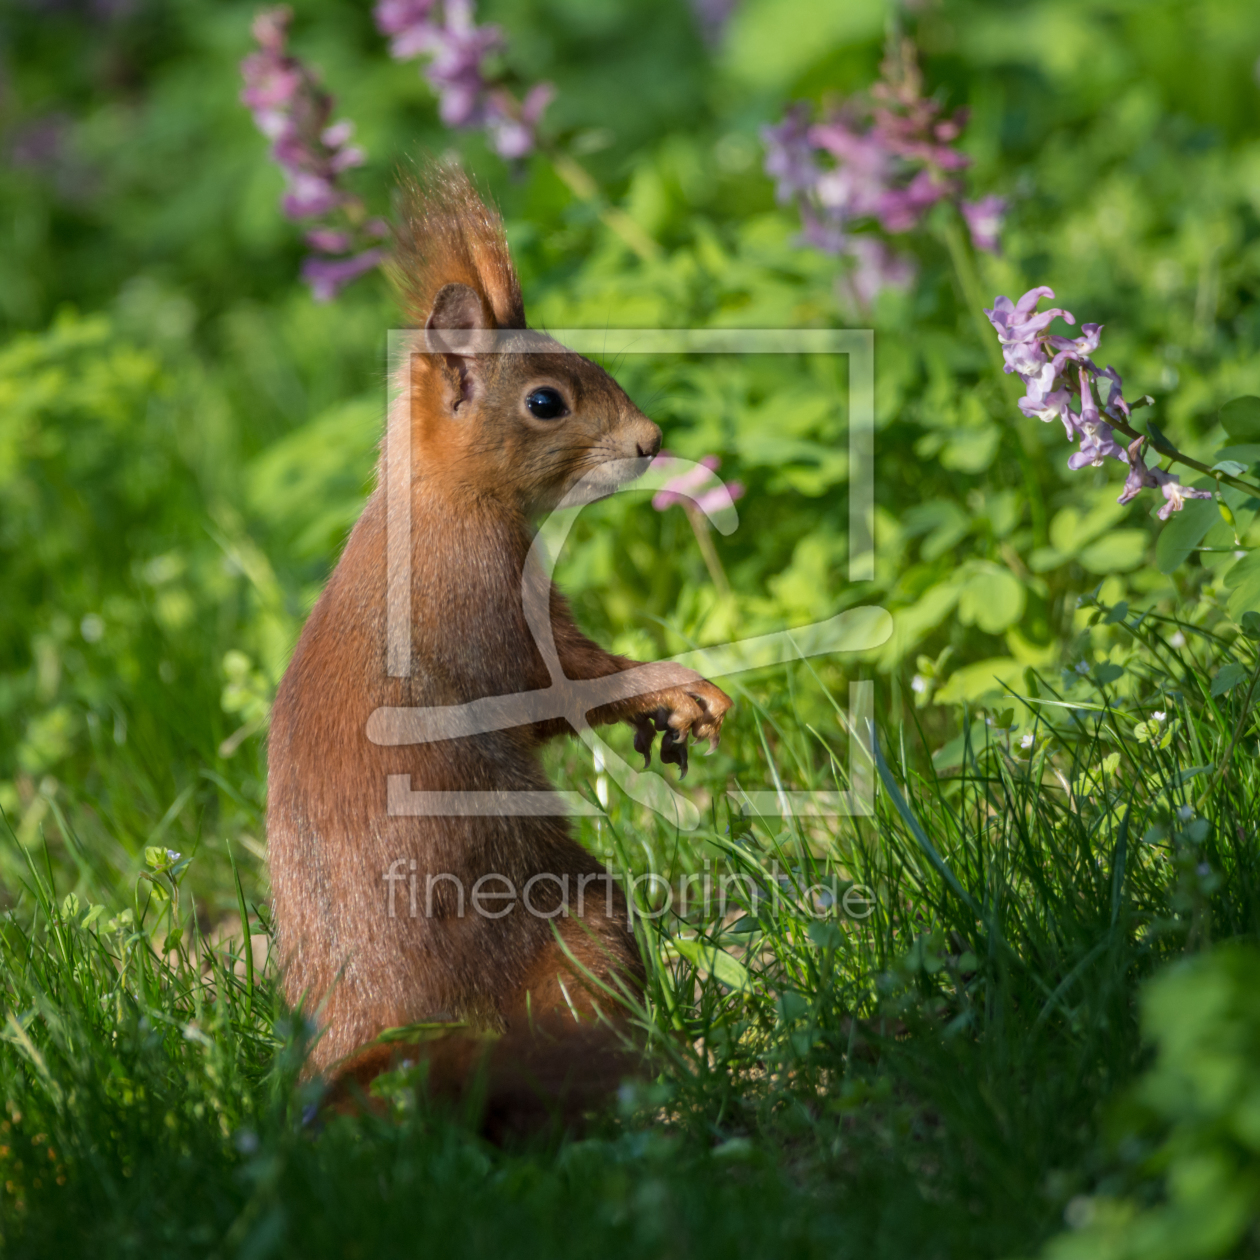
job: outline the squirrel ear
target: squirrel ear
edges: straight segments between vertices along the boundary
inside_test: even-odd
[[[473,367],[479,336],[487,327],[484,308],[480,297],[470,286],[450,282],[439,290],[426,323],[426,339],[429,350],[442,356],[448,369],[458,382],[452,410],[458,411],[460,404],[473,397]]]
[[[426,336],[430,350],[446,354],[471,354],[477,338],[469,335],[485,329],[487,325],[481,299],[471,287],[457,283],[448,283],[439,290],[426,323]]]

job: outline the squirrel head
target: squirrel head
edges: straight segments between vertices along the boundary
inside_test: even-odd
[[[518,280],[508,252],[501,219],[482,200],[458,167],[434,164],[405,188],[405,216],[398,235],[394,269],[407,314],[416,331],[407,372],[411,412],[414,475],[437,477],[448,486],[504,497],[527,515],[550,509],[580,482],[590,498],[638,476],[660,449],[661,433],[602,368],[541,333],[528,329]]]

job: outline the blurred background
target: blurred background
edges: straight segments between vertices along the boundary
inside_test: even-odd
[[[624,495],[585,514],[559,570],[588,631],[639,657],[820,619],[855,603],[880,603],[898,616],[894,640],[858,665],[828,664],[823,677],[839,694],[849,675],[875,678],[888,722],[921,716],[929,752],[957,729],[958,705],[992,702],[999,681],[1072,663],[1082,632],[1076,598],[1101,586],[1107,600],[1191,610],[1226,597],[1210,553],[1166,575],[1152,561],[1158,528],[1149,497],[1120,507],[1118,466],[1069,473],[1063,433],[1020,416],[999,374],[974,301],[1048,284],[1078,320],[1105,323],[1100,360],[1122,371],[1130,397],[1152,394],[1159,424],[1191,454],[1220,446],[1219,404],[1260,388],[1260,17],[1252,0],[928,0],[899,5],[872,0],[482,0],[475,17],[503,31],[493,71],[509,84],[554,84],[534,152],[505,161],[477,128],[448,128],[416,61],[394,59],[366,1],[298,0],[289,50],[317,73],[367,158],[341,179],[369,215],[390,216],[397,169],[424,154],[457,153],[502,207],[533,324],[557,327],[872,327],[876,330],[878,567],[874,583],[847,582],[845,365],[783,358],[637,360],[611,365],[683,457],[719,456],[722,477],[742,483],[741,527],[707,558],[686,514]],[[280,211],[285,179],[239,95],[254,6],[221,0],[1,0],[0,34],[0,804],[24,846],[46,836],[70,883],[98,899],[134,877],[148,845],[204,854],[197,893],[211,909],[235,903],[223,847],[231,839],[255,888],[262,885],[266,713],[298,631],[370,489],[383,415],[386,331],[399,320],[386,280],[372,270],[321,302],[302,279],[304,229]],[[948,115],[965,106],[963,193],[1005,199],[997,253],[960,243],[958,211],[941,201],[900,234],[867,223],[867,238],[896,246],[896,264],[866,284],[846,257],[803,238],[800,211],[765,172],[766,135],[798,100],[818,119],[877,82],[890,37],[916,46],[925,93]],[[761,733],[747,730],[702,771],[696,791],[719,791],[736,764],[755,774]],[[824,696],[805,687],[792,698],[801,727],[840,731]],[[21,871],[17,849],[0,845],[0,876],[12,888]]]

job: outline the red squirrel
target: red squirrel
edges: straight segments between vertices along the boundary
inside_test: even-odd
[[[361,1087],[398,1059],[386,1044],[363,1049],[387,1028],[456,1020],[468,1031],[425,1043],[430,1087],[458,1094],[474,1071],[487,1070],[489,1105],[526,1106],[531,1089],[546,1103],[567,1090],[585,1102],[614,1086],[624,1061],[597,1052],[612,1046],[619,1015],[606,990],[641,993],[645,973],[620,890],[555,907],[560,879],[537,882],[532,904],[554,918],[514,905],[502,916],[475,913],[465,898],[484,875],[505,876],[519,892],[534,876],[598,877],[604,868],[572,838],[563,816],[398,817],[387,814],[387,776],[409,774],[412,791],[547,791],[537,751],[543,742],[572,728],[562,719],[416,745],[377,746],[365,734],[371,714],[381,707],[448,706],[546,688],[551,679],[525,619],[522,590],[536,517],[557,503],[574,483],[613,462],[637,476],[660,449],[661,433],[601,367],[536,334],[527,353],[477,353],[475,336],[527,329],[521,292],[499,217],[457,167],[435,164],[406,184],[392,267],[417,350],[404,370],[397,402],[410,429],[411,655],[409,677],[390,677],[386,657],[387,501],[384,456],[373,493],[300,637],[277,694],[270,725],[267,834],[283,989],[288,1001],[313,1013],[320,1029],[309,1070]],[[647,666],[648,693],[611,701],[586,716],[591,725],[628,721],[646,758],[656,730],[663,730],[662,758],[685,766],[687,738],[716,741],[731,700],[717,687],[680,665]],[[578,630],[562,595],[546,581],[556,650],[566,678],[590,681],[642,665],[602,649]],[[395,889],[390,869],[417,877],[420,914],[407,882]]]

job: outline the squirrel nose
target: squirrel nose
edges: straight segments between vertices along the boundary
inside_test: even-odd
[[[639,436],[636,441],[636,448],[638,456],[642,458],[655,457],[660,451],[662,439],[661,431],[656,425],[652,424],[650,433]]]

